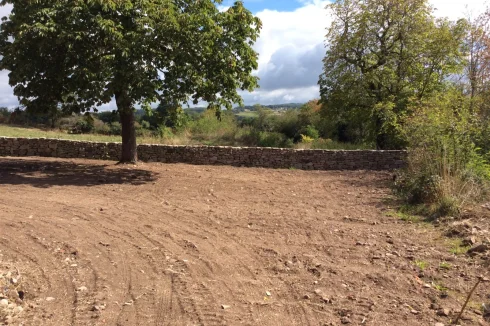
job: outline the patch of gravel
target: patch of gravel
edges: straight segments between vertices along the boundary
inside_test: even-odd
[[[18,322],[21,318],[24,312],[24,292],[22,289],[21,291],[23,278],[17,267],[12,264],[2,262],[0,265],[0,325],[6,325],[19,324]]]

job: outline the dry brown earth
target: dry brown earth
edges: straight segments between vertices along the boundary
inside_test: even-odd
[[[0,158],[0,294],[11,306],[4,309],[0,317],[16,325],[339,325],[434,325],[438,322],[448,325],[479,275],[488,271],[488,253],[473,257],[449,252],[457,241],[443,236],[445,228],[402,221],[389,209],[389,173],[357,172],[315,172],[169,164],[143,164],[136,166],[116,166],[112,162],[80,160]],[[485,325],[481,303],[490,301],[490,285],[478,287],[461,325]],[[458,222],[459,233],[474,233],[478,242],[488,234],[482,228]]]

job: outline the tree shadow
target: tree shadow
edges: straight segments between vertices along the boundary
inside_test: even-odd
[[[140,169],[136,167],[127,168],[104,164],[99,165],[87,163],[82,164],[66,161],[57,161],[29,160],[5,158],[0,158],[0,185],[29,185],[40,188],[48,188],[54,186],[75,186],[88,187],[106,184],[125,184],[140,185],[154,181],[158,178],[158,173]]]

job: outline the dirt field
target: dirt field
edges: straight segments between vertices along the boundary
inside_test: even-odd
[[[113,162],[77,160],[0,158],[0,276],[0,294],[21,308],[3,319],[17,325],[340,325],[434,325],[438,322],[448,325],[479,276],[488,270],[488,255],[471,258],[460,251],[456,240],[443,237],[444,228],[421,223],[407,223],[392,213],[388,205],[390,175],[386,173],[358,172],[314,172],[183,165],[144,164],[133,167],[115,166]],[[476,290],[461,325],[484,325],[482,303],[490,301],[490,286],[483,284]],[[14,294],[23,297],[15,302]]]

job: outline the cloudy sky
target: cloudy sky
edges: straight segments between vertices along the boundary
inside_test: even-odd
[[[254,47],[259,54],[259,68],[256,73],[260,78],[260,88],[252,93],[243,93],[242,95],[246,104],[274,104],[294,102],[305,102],[318,96],[319,90],[317,82],[322,66],[321,61],[325,53],[324,40],[325,30],[330,20],[325,7],[329,1],[319,0],[244,0],[245,6],[260,18],[263,23],[263,27],[260,38]],[[437,16],[446,16],[452,19],[456,19],[463,16],[467,11],[477,14],[483,11],[487,6],[488,0],[430,0],[431,4],[435,7]],[[7,72],[3,71],[0,75],[0,106],[13,107],[17,105],[17,100],[8,84]],[[0,17],[8,14],[9,8],[0,6]],[[224,0],[222,5],[224,9],[231,4],[234,0]]]

